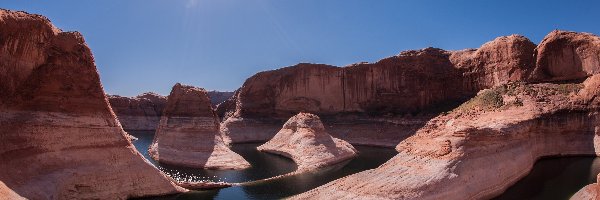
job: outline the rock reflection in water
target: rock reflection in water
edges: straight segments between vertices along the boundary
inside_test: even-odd
[[[596,176],[600,171],[600,159],[593,157],[558,157],[556,158],[545,158],[538,161],[534,166],[530,174],[525,177],[512,186],[503,194],[495,199],[500,200],[527,199],[534,199],[545,200],[550,199],[563,200],[567,200],[580,189],[585,185],[596,182]]]

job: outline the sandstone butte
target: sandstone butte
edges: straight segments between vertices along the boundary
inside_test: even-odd
[[[552,31],[535,50],[536,63],[531,75],[525,80],[533,83],[507,83],[480,92],[477,96],[448,113],[444,113],[432,119],[414,135],[402,141],[396,148],[399,154],[378,168],[362,172],[339,179],[294,197],[298,199],[316,199],[323,198],[346,199],[354,198],[367,199],[484,199],[498,195],[529,172],[537,159],[544,156],[587,155],[599,155],[599,113],[600,101],[597,97],[600,92],[600,75],[596,75],[598,58],[588,52],[599,52],[598,37],[590,34],[559,31]],[[556,84],[551,81],[573,81],[574,83]],[[579,193],[589,194],[594,185]],[[583,77],[589,77],[582,83],[576,83]]]
[[[141,156],[126,136],[109,105],[101,84],[93,57],[82,36],[76,32],[63,32],[52,25],[48,19],[43,16],[5,10],[1,9],[0,14],[0,128],[0,199],[20,196],[29,199],[123,199],[134,197],[175,193],[184,191]]]
[[[219,121],[214,111],[211,106],[207,92],[203,89],[177,83],[173,87],[168,97],[167,103],[152,144],[150,145],[149,152],[152,158],[157,161],[163,163],[191,167],[215,169],[241,169],[250,167],[250,164],[242,157],[229,149],[219,132]]]
[[[260,151],[272,153],[291,158],[298,166],[296,172],[304,172],[331,165],[339,163],[355,157],[357,152],[352,145],[347,142],[337,138],[331,137],[326,131],[319,117],[313,114],[307,113],[300,113],[290,118],[284,125],[282,129],[270,140],[257,148]]]
[[[513,81],[523,80],[527,78],[535,66],[535,60],[532,55],[536,46],[524,36],[512,35],[498,38],[483,45],[479,48],[452,52],[434,48],[406,51],[394,56],[372,63],[360,63],[342,67],[338,67],[322,64],[309,64],[305,63],[270,71],[260,72],[246,80],[242,87],[232,97],[217,108],[219,115],[223,118],[222,131],[232,142],[265,141],[271,138],[288,118],[299,112],[308,112],[320,116],[326,128],[331,135],[354,144],[362,144],[393,147],[402,140],[413,134],[430,119],[436,116],[439,112],[456,106],[472,97],[480,90]]]
[[[109,102],[123,128],[128,131],[156,130],[165,106],[166,106],[167,98],[155,93],[148,92],[131,98],[129,97],[124,97],[116,95],[108,95]]]

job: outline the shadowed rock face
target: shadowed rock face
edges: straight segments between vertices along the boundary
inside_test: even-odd
[[[257,148],[258,150],[281,155],[291,158],[297,163],[298,167],[297,172],[303,172],[335,164],[355,157],[357,152],[354,147],[345,141],[332,137],[326,132],[324,126],[317,115],[306,113],[299,113],[291,118],[284,124],[282,129],[270,140]]]
[[[33,199],[121,199],[151,195],[159,195],[180,192],[184,190],[176,186],[161,172],[146,161],[126,138],[125,134],[108,104],[90,51],[79,32],[62,32],[51,24],[45,17],[0,9],[0,128],[0,181],[4,183],[0,188],[0,194],[5,195],[8,187],[22,197]],[[9,191],[10,198],[15,195]]]
[[[536,67],[532,79],[535,81],[558,81],[584,79],[589,76],[600,72],[600,37],[589,33],[581,33],[555,30],[545,37],[536,49],[537,53],[537,60]]]
[[[210,97],[211,103],[212,106],[215,107],[219,104],[225,101],[233,96],[234,92],[220,91],[212,90],[214,91],[208,91],[208,96]]]
[[[309,112],[321,116],[326,127],[331,134],[354,144],[365,144],[387,146],[393,146],[403,139],[411,135],[426,122],[440,112],[459,104],[475,95],[478,90],[509,82],[522,80],[529,75],[534,66],[533,54],[535,45],[525,37],[514,35],[498,38],[482,46],[480,49],[451,52],[433,48],[403,52],[396,56],[386,58],[374,63],[359,63],[344,67],[338,67],[320,64],[301,64],[271,71],[261,72],[247,79],[243,86],[227,101],[220,105],[217,111],[224,120],[222,130],[233,142],[260,141],[267,140],[274,135],[285,120],[299,112]]]
[[[150,147],[149,152],[152,158],[162,163],[191,167],[221,169],[240,169],[249,167],[251,165],[246,161],[241,156],[230,150],[219,133],[219,122],[216,115],[212,109],[207,93],[204,89],[183,85],[177,83],[173,88],[170,94],[153,142]]]
[[[115,95],[108,96],[111,107],[117,116],[124,130],[156,130],[165,106],[166,106],[167,98],[163,96],[153,93],[145,93],[132,98]]]
[[[488,199],[500,194],[507,188],[529,172],[536,160],[543,156],[566,155],[597,155],[599,146],[598,132],[600,123],[598,112],[600,108],[600,100],[594,97],[600,94],[600,74],[589,78],[582,84],[509,84],[480,92],[478,96],[463,104],[446,115],[441,115],[431,120],[414,135],[401,142],[397,147],[399,154],[378,168],[358,173],[329,183],[295,197],[300,199]]]

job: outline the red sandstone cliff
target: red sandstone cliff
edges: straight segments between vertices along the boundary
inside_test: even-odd
[[[482,91],[474,98],[455,109],[451,113],[439,116],[431,120],[414,135],[401,142],[397,147],[399,154],[378,168],[358,173],[329,183],[295,197],[301,199],[426,199],[489,199],[499,194],[528,173],[537,159],[544,156],[569,155],[598,155],[600,151],[599,129],[600,125],[600,100],[594,97],[600,95],[600,74],[589,78],[582,84],[509,84]]]
[[[165,106],[166,106],[167,98],[163,96],[153,93],[145,93],[132,98],[115,95],[108,96],[111,107],[117,116],[124,130],[156,130]]]
[[[211,106],[209,97],[204,89],[183,85],[177,83],[173,88],[170,94],[153,142],[149,150],[151,156],[159,162],[190,167],[221,169],[240,169],[249,167],[251,165],[244,158],[229,149],[219,132],[219,121]]]
[[[301,64],[271,71],[261,72],[249,78],[234,96],[217,108],[219,115],[224,118],[222,130],[233,142],[256,141],[267,140],[274,135],[286,119],[299,112],[309,112],[319,115],[332,135],[356,144],[392,146],[411,135],[428,120],[438,113],[462,102],[476,94],[478,90],[513,81],[525,80],[534,68],[533,53],[536,45],[523,36],[513,35],[499,38],[485,44],[480,49],[451,52],[433,48],[403,52],[396,56],[386,58],[374,63],[361,63],[343,67],[338,67],[320,64]]]
[[[589,76],[600,72],[600,37],[589,33],[581,33],[555,30],[545,37],[536,49],[536,59],[537,57],[536,67],[532,75],[533,81],[558,81],[584,79]]]
[[[172,183],[170,179],[146,161],[126,138],[125,134],[108,104],[90,51],[79,32],[63,32],[53,26],[46,17],[19,12],[0,10],[0,128],[0,181],[19,195],[31,199],[122,199],[150,195],[159,195],[184,191]]]

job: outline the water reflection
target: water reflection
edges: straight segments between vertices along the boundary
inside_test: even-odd
[[[537,200],[557,199],[558,200],[567,200],[581,188],[588,184],[596,182],[596,176],[600,171],[600,159],[593,157],[563,157],[561,158],[547,158],[539,160],[534,166],[531,173],[511,187],[503,194],[495,199],[500,200],[528,199]]]
[[[148,131],[129,131],[130,134],[138,138],[138,140],[133,142],[134,146],[149,160],[160,169],[167,174],[175,178],[191,178],[197,181],[203,180],[214,181],[220,181],[236,183],[251,181],[263,179],[291,172],[296,169],[295,163],[290,159],[281,156],[259,152],[255,149],[259,144],[239,144],[233,145],[231,149],[235,152],[243,156],[253,167],[241,170],[214,170],[175,166],[156,162],[150,158],[147,150],[153,139],[154,132]]]

